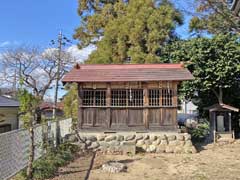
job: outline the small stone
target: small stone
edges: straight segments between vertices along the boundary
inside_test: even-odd
[[[174,148],[171,146],[167,146],[165,150],[166,153],[173,153],[174,152]]]
[[[191,148],[191,153],[193,154],[197,153],[197,149],[193,146]]]
[[[79,142],[78,147],[83,150],[84,149],[86,149],[86,144],[84,143],[80,143]]]
[[[185,146],[192,146],[192,141],[191,140],[187,140],[186,142],[185,140]]]
[[[143,138],[143,140],[148,140],[149,139],[149,135],[144,135]]]
[[[187,146],[184,146],[184,152],[187,153],[192,153],[192,151],[191,147]]]
[[[98,141],[96,140],[98,139],[94,136],[88,136],[87,139],[88,140],[92,142]]]
[[[151,143],[156,146],[160,144],[161,140],[159,139],[156,140]]]
[[[116,136],[114,135],[109,135],[111,136],[107,136],[105,139],[106,142],[110,142],[111,141],[116,140]]]
[[[137,141],[143,139],[143,135],[137,135],[136,138]]]
[[[77,139],[76,135],[72,134],[67,134],[66,136],[65,134],[64,140],[67,141],[73,142],[77,142],[78,139]]]
[[[182,141],[184,141],[184,135],[182,134],[178,134],[177,136],[177,140]]]
[[[161,140],[161,143],[159,144],[163,145],[167,145],[168,143],[168,141],[166,140]]]
[[[169,146],[177,146],[179,141],[175,140],[173,141],[169,141]]]
[[[124,140],[124,136],[120,135],[117,135],[117,141],[123,141]]]
[[[187,133],[184,133],[184,136],[185,140],[191,140],[191,135]]]
[[[144,140],[138,140],[136,144],[136,146],[141,147],[143,144],[144,146]]]
[[[84,142],[88,139],[84,136],[79,136],[81,141]]]
[[[174,150],[174,154],[175,153],[179,154],[184,152],[184,148],[181,146],[176,146]]]
[[[85,142],[87,146],[89,146],[93,143],[89,140],[88,140]]]
[[[160,135],[158,138],[161,140],[167,140],[167,136],[165,135]]]
[[[148,147],[148,145],[144,144],[143,146],[142,144],[142,149],[146,151]]]
[[[149,148],[150,152],[152,153],[156,152],[156,146],[154,145],[150,145]]]
[[[114,140],[108,143],[110,144],[108,145],[113,146],[119,146],[120,144],[120,142],[116,140]]]
[[[106,136],[107,135],[99,135],[97,138],[98,141],[104,141]]]
[[[104,172],[111,173],[117,173],[126,171],[127,167],[127,166],[122,163],[111,161],[107,162],[107,163],[102,165],[102,169]]]
[[[89,149],[95,149],[99,147],[100,146],[98,142],[92,142],[92,143],[89,147]]]
[[[135,134],[131,135],[127,135],[125,138],[125,141],[129,141],[133,140],[136,136]]]
[[[150,141],[155,141],[157,138],[157,136],[153,135],[150,136]]]
[[[185,141],[180,141],[178,142],[180,146],[184,146],[185,145]]]
[[[164,153],[166,148],[166,146],[162,145],[158,146],[156,149],[156,153]]]
[[[145,139],[144,144],[148,145],[152,144],[150,140],[146,140]]]
[[[184,146],[184,152],[187,153],[197,153],[197,151],[195,147],[193,146]]]
[[[110,147],[109,146],[109,144],[108,143],[104,141],[100,141],[99,143],[101,147],[106,148]]]
[[[168,141],[171,141],[176,140],[176,136],[174,135],[169,135],[168,137],[167,135]]]
[[[121,142],[121,145],[135,145],[136,144],[135,141],[125,141]]]

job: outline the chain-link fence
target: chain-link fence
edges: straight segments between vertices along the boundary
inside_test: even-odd
[[[16,130],[1,134],[0,135],[0,180],[8,179],[27,166],[29,153],[30,140],[29,131],[25,129]],[[43,144],[44,140],[50,141],[54,143],[56,142],[56,122],[50,122],[44,125],[39,125],[34,128],[34,132],[35,154],[35,159],[37,159],[43,155],[44,151]],[[72,131],[72,119],[67,119],[59,121],[59,125],[60,135],[62,139],[66,134],[70,134]]]

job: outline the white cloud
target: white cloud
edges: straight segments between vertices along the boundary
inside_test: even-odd
[[[10,45],[12,43],[9,41],[5,41],[0,43],[0,47],[5,47]]]
[[[96,46],[92,45],[90,45],[82,49],[80,49],[76,46],[78,45],[74,45],[70,46],[67,50],[67,52],[71,53],[73,57],[78,61],[76,62],[83,62],[88,59],[88,57],[95,49],[96,51]]]
[[[20,42],[16,41],[3,41],[5,42],[0,42],[0,48],[4,48],[12,46],[16,46],[20,45]]]

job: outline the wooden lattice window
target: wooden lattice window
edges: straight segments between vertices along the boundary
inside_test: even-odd
[[[149,93],[149,106],[160,106],[160,98],[161,92],[160,94],[160,89],[150,89],[148,95]]]
[[[98,90],[96,91],[95,92],[95,105],[98,106],[106,106],[106,91],[104,90]]]
[[[106,106],[106,90],[83,90],[83,106]]]
[[[127,100],[126,102],[127,96],[127,91],[124,89],[125,90],[119,89],[115,90],[112,90],[111,93],[111,97],[112,103],[111,101],[112,106],[127,106]]]
[[[143,90],[141,89],[115,89],[111,91],[111,96],[112,104],[110,105],[115,106],[143,106]]]
[[[128,106],[143,106],[143,90],[141,89],[133,89],[128,90]]]
[[[162,105],[165,106],[172,106],[173,104],[173,99],[172,101],[173,97],[173,90],[171,89],[162,89]]]

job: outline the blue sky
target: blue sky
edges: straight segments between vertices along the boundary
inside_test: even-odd
[[[13,46],[27,45],[31,45],[43,48],[47,48],[51,47],[49,42],[53,39],[56,39],[58,34],[61,29],[63,34],[71,40],[74,33],[74,29],[80,25],[80,19],[77,13],[78,0],[2,0],[0,8],[0,52],[4,51],[4,50]],[[69,49],[78,59],[82,60],[86,59],[88,55],[94,47],[93,46],[80,50],[74,45],[78,42],[73,40],[73,45]],[[185,16],[185,24],[177,29],[178,34],[183,38],[189,38],[188,27],[188,22],[190,18]],[[176,2],[176,6],[186,7],[186,2],[177,0],[173,0]]]
[[[77,0],[23,0],[6,0],[1,2],[0,11],[1,22],[0,29],[0,48],[8,47],[12,45],[18,45],[23,44],[39,46],[44,47],[48,47],[50,40],[56,38],[59,31],[62,30],[65,35],[71,39],[75,28],[79,26],[80,22],[79,17],[77,13],[77,8],[78,4]],[[177,29],[177,32],[184,38],[188,37],[188,26],[186,21],[185,25]],[[189,20],[188,16],[186,19]]]
[[[69,38],[71,38],[75,28],[79,25],[79,18],[77,12],[77,0],[13,0],[7,0],[1,1],[0,12],[1,21],[0,30],[0,45],[5,47],[11,45],[24,44],[28,44],[37,46],[48,47],[50,40],[56,38],[59,31],[62,30],[65,35]]]

